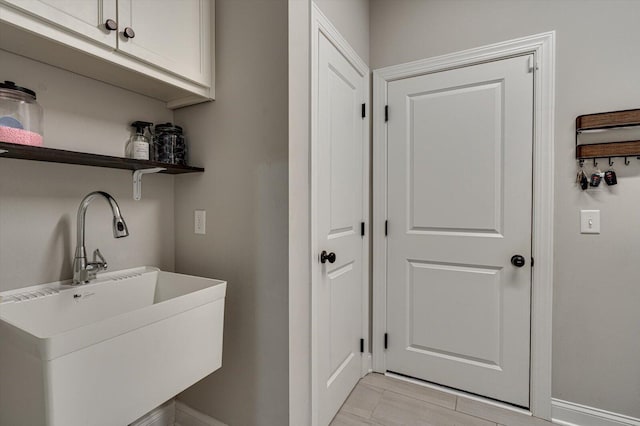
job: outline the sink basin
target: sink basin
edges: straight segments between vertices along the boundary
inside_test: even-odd
[[[70,281],[46,284],[0,293],[0,425],[27,426],[125,426],[221,367],[224,302],[227,282],[160,271],[156,268],[142,267],[120,271],[99,274],[96,280],[81,286],[70,286]]]

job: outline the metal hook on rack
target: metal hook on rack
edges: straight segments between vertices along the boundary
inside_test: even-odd
[[[583,159],[579,159],[579,166],[582,168],[584,165],[585,160]]]
[[[614,163],[611,159],[611,157],[608,158],[609,166],[610,167],[612,167]]]
[[[598,159],[594,158],[593,159],[593,166],[594,168],[597,167],[597,163],[598,164],[596,160]]]
[[[630,163],[630,161],[626,158],[628,157],[624,157],[624,162],[625,166],[629,165]]]

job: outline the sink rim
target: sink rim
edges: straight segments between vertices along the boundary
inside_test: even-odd
[[[34,292],[48,288],[55,290],[58,292],[90,288],[114,279],[114,276],[119,276],[125,274],[137,274],[130,277],[149,272],[168,272],[152,266],[140,266],[116,271],[104,271],[97,274],[96,279],[88,283],[80,285],[72,285],[72,279],[51,282],[13,289],[0,292],[0,317],[2,312],[2,304],[15,302],[10,298],[20,295]]]
[[[6,337],[9,342],[18,345],[31,354],[46,362],[68,354],[100,343],[127,333],[170,318],[209,303],[226,298],[226,281],[165,271],[152,267],[143,267],[100,273],[96,281],[80,286],[70,286],[71,280],[48,283],[0,293],[0,336]],[[29,303],[29,300],[16,302],[8,299],[8,296],[44,288],[56,288],[59,293],[43,297],[65,297],[70,292],[89,290],[98,286],[111,285],[115,278],[124,274],[135,274],[128,278],[135,278],[148,273],[157,273],[160,280],[160,275],[192,277],[212,282],[210,286],[166,300],[84,324],[80,324],[76,327],[46,336],[40,336],[27,328],[22,327],[3,315],[2,305],[18,303]]]

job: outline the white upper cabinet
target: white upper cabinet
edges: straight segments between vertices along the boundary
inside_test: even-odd
[[[210,13],[208,0],[118,0],[118,20],[119,26],[118,47],[120,51],[202,84],[210,82],[209,68],[207,64],[208,57],[207,53],[210,48],[209,19]]]
[[[93,78],[165,101],[170,109],[214,99],[213,50],[214,0],[0,0],[0,48]]]
[[[53,25],[62,27],[79,35],[111,47],[116,47],[116,32],[107,30],[105,23],[110,18],[115,25],[117,18],[116,0],[5,0],[5,2],[26,13],[35,15]]]

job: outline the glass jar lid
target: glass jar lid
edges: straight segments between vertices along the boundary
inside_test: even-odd
[[[34,102],[36,99],[36,93],[30,89],[18,86],[12,81],[4,81],[4,83],[0,83],[0,99],[2,97],[16,100],[20,100],[28,102]]]
[[[182,134],[183,130],[181,126],[173,125],[172,123],[168,122],[167,123],[159,124],[155,125],[155,131],[156,133],[169,132]]]

